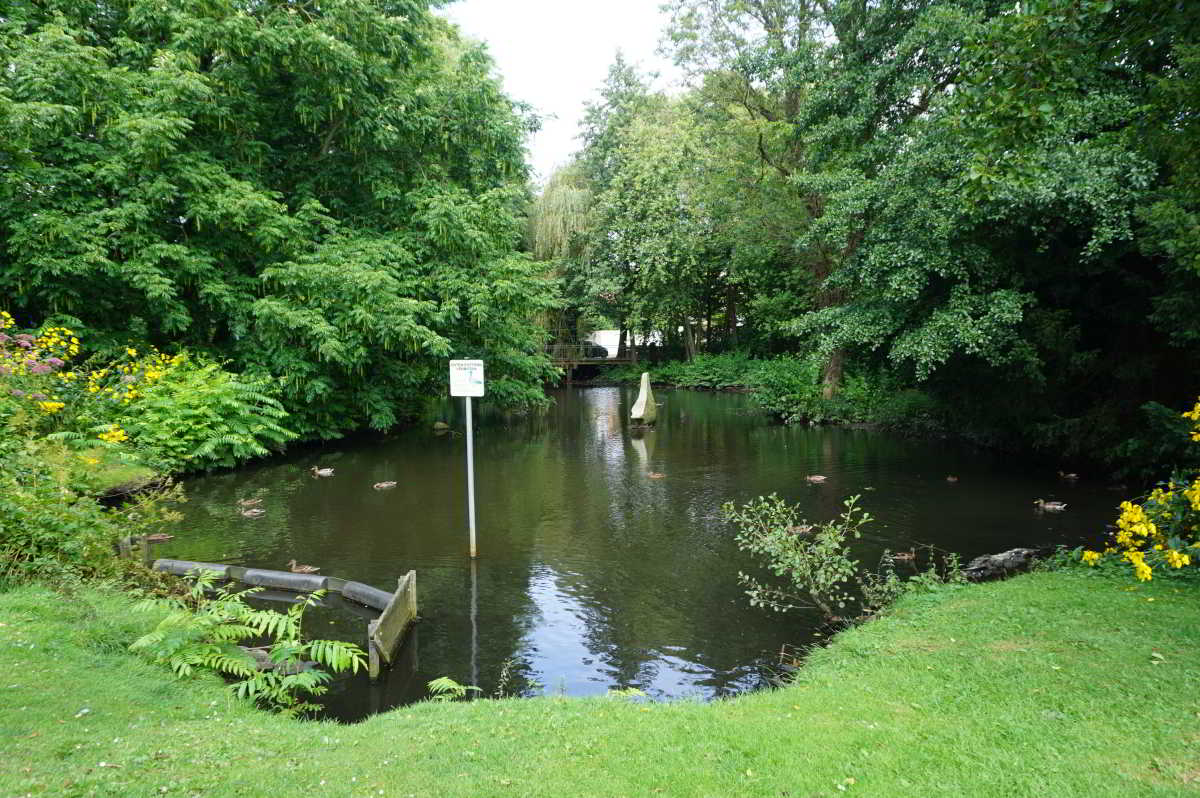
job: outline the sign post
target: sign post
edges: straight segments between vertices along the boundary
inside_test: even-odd
[[[469,530],[469,555],[471,559],[477,558],[474,477],[472,398],[484,396],[484,364],[482,360],[451,360],[449,368],[450,382],[450,393],[452,397],[463,397],[465,401],[466,421],[468,508]]]

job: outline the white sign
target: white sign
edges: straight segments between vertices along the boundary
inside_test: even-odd
[[[484,364],[482,360],[451,360],[449,365],[450,393],[451,397],[484,397]]]

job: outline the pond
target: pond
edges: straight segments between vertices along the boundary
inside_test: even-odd
[[[319,566],[322,574],[354,579],[391,590],[403,572],[417,570],[422,619],[397,666],[376,686],[359,677],[338,679],[325,700],[328,716],[348,720],[427,696],[425,683],[441,675],[481,687],[484,694],[602,694],[611,688],[637,687],[656,699],[719,697],[760,687],[774,674],[781,648],[812,642],[819,618],[805,611],[781,615],[750,607],[736,576],[755,564],[737,550],[719,506],[775,492],[802,505],[809,520],[829,520],[852,493],[876,519],[854,550],[863,563],[875,564],[881,551],[932,545],[968,558],[1017,546],[1074,545],[1100,537],[1120,497],[1093,483],[1065,484],[1048,468],[1030,467],[970,448],[869,430],[775,425],[744,395],[663,390],[657,429],[631,431],[628,413],[636,394],[620,387],[553,391],[554,406],[544,417],[519,421],[485,420],[476,430],[479,561],[469,562],[465,490],[465,441],[460,433],[437,435],[425,427],[377,440],[310,449],[233,472],[188,480],[181,531],[157,556],[283,569],[291,558]],[[309,634],[365,643],[365,621],[349,613],[321,610],[306,619]],[[261,495],[263,517],[242,518],[235,501]],[[1037,514],[1031,504],[1038,498],[1067,501],[1065,514]],[[336,469],[333,477],[315,480],[308,471],[313,464]],[[395,480],[395,489],[373,490],[373,483]],[[821,485],[804,481],[812,473],[828,477]]]

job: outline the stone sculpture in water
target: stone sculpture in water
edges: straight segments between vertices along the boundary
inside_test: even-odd
[[[639,395],[631,411],[631,419],[644,425],[653,425],[657,417],[657,408],[650,385],[650,378],[648,372],[642,372]]]

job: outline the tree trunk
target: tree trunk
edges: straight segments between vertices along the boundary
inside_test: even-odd
[[[822,399],[831,400],[837,395],[842,380],[843,368],[844,350],[840,347],[832,351],[823,369],[822,378]]]
[[[712,327],[713,305],[711,291],[706,298],[706,305],[704,325],[704,352],[713,352],[712,343]]]
[[[736,288],[732,285],[727,286],[726,305],[725,332],[725,346],[727,350],[733,350],[737,348],[737,295]]]
[[[690,361],[694,359],[696,352],[696,336],[692,321],[685,317],[683,325],[683,333],[684,339],[686,360]]]
[[[616,356],[619,360],[625,356],[627,347],[627,330],[623,324],[620,328],[619,334],[618,347]]]

